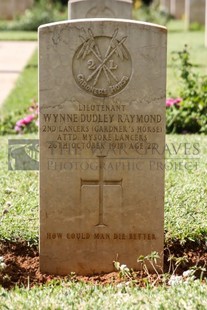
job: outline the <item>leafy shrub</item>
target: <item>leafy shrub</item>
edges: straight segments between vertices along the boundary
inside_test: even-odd
[[[134,19],[141,21],[165,25],[170,21],[171,17],[170,15],[164,12],[161,12],[159,8],[159,5],[155,3],[153,3],[149,6],[145,5],[141,5],[139,8],[138,5],[136,10],[136,5],[133,14]]]
[[[204,25],[200,24],[201,23],[193,22],[195,23],[191,23],[189,27],[189,30],[192,31],[204,31]]]
[[[16,111],[9,114],[4,117],[0,118],[0,135],[13,134],[33,133],[37,133],[38,129],[38,105],[34,101],[31,107],[29,107],[29,115],[27,110],[20,111]]]
[[[179,71],[179,77],[181,81],[181,89],[179,95],[183,100],[177,104],[174,104],[170,106],[167,106],[167,133],[203,133],[207,134],[207,76],[202,76],[198,74],[193,71],[193,65],[190,61],[190,54],[186,45],[183,50],[178,52],[174,52],[174,57],[173,59],[175,68]]]
[[[20,113],[19,112],[17,113],[11,113],[7,115],[7,116],[3,118],[1,116],[0,121],[0,135],[13,134],[15,133],[14,126],[15,128],[15,125]]]
[[[1,30],[19,30],[32,31],[36,31],[37,29],[40,25],[65,19],[67,18],[67,14],[62,12],[62,7],[59,5],[55,5],[50,2],[50,1],[45,0],[41,0],[37,2],[36,2],[32,9],[27,9],[24,14],[19,17],[18,17],[13,21],[1,24],[0,27]]]

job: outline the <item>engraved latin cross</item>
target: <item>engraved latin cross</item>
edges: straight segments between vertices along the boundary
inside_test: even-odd
[[[104,207],[103,200],[104,186],[121,186],[122,189],[122,179],[118,180],[104,180],[103,172],[104,164],[104,158],[105,156],[101,155],[103,156],[97,156],[99,159],[99,180],[85,180],[81,179],[81,189],[83,185],[91,186],[98,185],[99,187],[99,221],[97,225],[96,226],[100,227],[104,227],[108,225],[104,224]]]

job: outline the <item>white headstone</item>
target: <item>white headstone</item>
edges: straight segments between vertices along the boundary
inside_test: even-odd
[[[120,19],[86,19],[69,21],[41,26],[39,30],[39,93],[40,115],[40,268],[42,272],[66,275],[73,271],[79,274],[90,274],[114,271],[113,261],[118,261],[136,270],[140,268],[136,259],[141,255],[147,255],[156,250],[162,258],[164,237],[164,163],[165,137],[165,98],[166,76],[166,28],[161,26]],[[162,265],[162,259],[158,263]]]
[[[132,0],[69,0],[69,19],[95,18],[122,18],[131,19],[132,13]]]
[[[185,12],[185,0],[171,0],[170,9],[170,11],[171,15],[178,19],[180,19],[184,16]]]
[[[205,24],[205,4],[206,0],[185,0],[185,10],[186,24],[186,28],[188,29],[192,23],[197,23],[203,25]]]

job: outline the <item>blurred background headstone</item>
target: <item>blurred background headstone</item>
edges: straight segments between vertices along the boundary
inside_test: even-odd
[[[0,19],[12,19],[16,16],[22,14],[26,9],[31,8],[34,3],[34,0],[0,0]]]
[[[100,17],[105,18],[122,18],[131,19],[132,11],[132,0],[92,0],[88,1],[82,0],[69,0],[69,19],[88,18],[96,18]]]

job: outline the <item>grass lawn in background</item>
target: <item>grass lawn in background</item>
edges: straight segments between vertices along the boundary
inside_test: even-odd
[[[37,39],[37,32],[35,31],[0,31],[0,41],[36,41]]]

